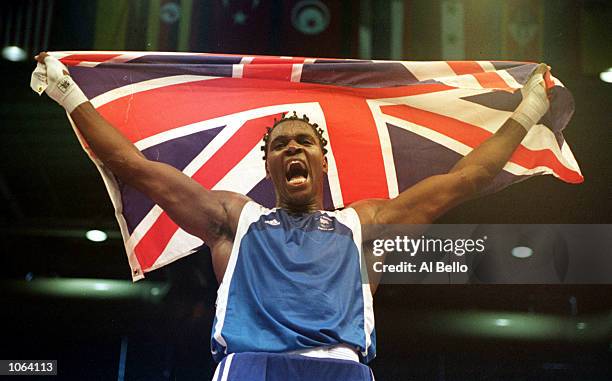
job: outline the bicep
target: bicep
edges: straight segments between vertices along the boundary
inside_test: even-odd
[[[394,199],[370,199],[354,203],[350,206],[358,213],[362,226],[362,240],[365,248],[371,248],[373,239],[394,239],[400,234],[417,237],[426,230],[426,226],[432,222],[454,206],[469,198],[473,191],[471,176],[467,171],[459,171],[447,174],[433,176],[423,180],[403,192]],[[380,280],[381,273],[373,272],[373,264],[380,261],[384,262],[385,257],[374,256],[370,251],[364,253],[367,263],[371,289],[374,293]],[[387,225],[412,225],[410,226],[385,226]]]
[[[207,189],[197,182],[172,166],[162,163],[143,159],[138,166],[132,185],[148,196],[165,211],[172,220],[184,230],[202,239],[209,244],[215,243],[218,239],[231,233],[234,227],[233,220],[237,223],[238,213],[235,211],[249,199],[244,196],[232,192],[212,191]]]

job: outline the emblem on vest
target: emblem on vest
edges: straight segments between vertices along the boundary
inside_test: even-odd
[[[324,231],[330,231],[334,230],[333,224],[333,220],[325,215],[321,215],[319,219],[319,224],[318,229]]]
[[[264,221],[265,223],[270,225],[272,226],[276,226],[280,225],[280,222],[276,219],[272,219],[270,220],[266,220]]]

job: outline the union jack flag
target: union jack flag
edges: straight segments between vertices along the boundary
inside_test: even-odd
[[[210,189],[240,192],[269,207],[273,207],[275,198],[271,182],[266,179],[261,147],[265,128],[283,113],[296,111],[299,115],[304,114],[324,128],[328,146],[329,173],[325,185],[325,206],[332,210],[365,198],[390,198],[428,176],[447,172],[457,161],[490,136],[504,123],[521,100],[520,89],[535,67],[533,63],[498,61],[434,61],[430,62],[384,61],[182,53],[134,52],[54,52],[54,56],[70,67],[71,74],[98,111],[150,159],[166,162]],[[142,279],[146,273],[193,252],[204,243],[179,228],[153,201],[121,181],[99,162],[75,128],[81,143],[100,171],[115,208],[134,280]],[[573,96],[552,75],[547,81],[552,93],[550,110],[528,134],[489,189],[493,192],[534,175],[551,174],[566,182],[578,183],[583,181],[578,165],[561,132],[573,113]]]

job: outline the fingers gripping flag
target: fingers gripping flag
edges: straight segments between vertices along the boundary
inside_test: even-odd
[[[456,162],[494,133],[508,118],[521,100],[520,89],[536,65],[531,63],[492,61],[429,62],[348,60],[179,53],[95,52],[54,52],[54,56],[70,67],[71,75],[101,114],[127,137],[147,158],[168,163],[211,190],[229,190],[245,194],[266,206],[273,207],[275,198],[271,182],[267,179],[260,149],[265,128],[283,113],[295,111],[323,127],[328,141],[329,172],[325,184],[325,207],[333,210],[364,198],[390,198],[426,177],[447,172]],[[159,206],[142,194],[119,180],[99,162],[75,129],[83,146],[100,171],[112,200],[121,229],[134,280],[143,278],[144,274],[191,253],[204,243],[178,227]],[[566,182],[578,183],[584,180],[562,133],[573,112],[573,100],[568,90],[553,76],[548,82],[552,94],[550,111],[531,130],[487,191],[493,192],[534,175],[551,174]]]

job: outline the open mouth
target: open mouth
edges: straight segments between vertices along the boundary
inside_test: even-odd
[[[290,185],[296,186],[304,184],[307,180],[308,176],[308,171],[304,163],[300,161],[296,160],[291,160],[288,164],[286,170],[286,179]]]

